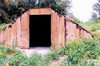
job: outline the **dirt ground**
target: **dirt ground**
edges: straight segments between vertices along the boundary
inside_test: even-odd
[[[32,53],[37,53],[42,55],[46,55],[50,50],[50,48],[48,47],[33,47],[29,49],[19,49],[23,52],[25,52],[28,57],[31,56]]]

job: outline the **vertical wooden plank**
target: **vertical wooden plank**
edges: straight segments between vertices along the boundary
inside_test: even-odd
[[[51,17],[51,40],[52,46],[54,46],[58,47],[59,45],[59,18],[57,14],[58,13],[56,13],[53,11],[52,10]]]
[[[22,48],[22,38],[21,25],[21,17],[16,20],[17,33],[17,46],[21,48]]]
[[[8,38],[7,42],[8,46],[12,46],[12,41],[11,40],[13,39],[11,35],[12,33],[12,25],[11,23],[8,27],[8,33],[7,31],[8,37]]]
[[[0,43],[3,44],[4,38],[3,39],[4,35],[4,32],[2,30],[0,33]]]
[[[21,27],[22,31],[21,29],[22,33],[22,43],[23,43],[22,47],[25,48],[29,48],[29,16],[28,12],[26,12],[22,15],[21,19],[21,23],[22,29]]]
[[[65,44],[65,31],[64,27],[65,29],[64,24],[64,16],[59,16],[60,18],[60,22],[59,20],[60,24],[59,28],[60,27],[59,29],[61,31],[59,33],[60,37],[59,38],[61,47],[62,46],[66,45]]]

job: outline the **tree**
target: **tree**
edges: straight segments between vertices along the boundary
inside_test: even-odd
[[[96,21],[97,22],[98,21],[98,17],[96,13],[94,12],[93,11],[91,19],[92,21]]]
[[[60,14],[65,15],[68,13],[68,10],[67,10],[70,6],[71,1],[67,0],[62,0],[64,1],[60,0],[39,0],[38,7],[47,7],[52,8],[52,9]]]
[[[0,14],[0,22],[3,23],[3,22],[6,23],[12,22],[14,20],[27,10],[30,8],[51,8],[55,11],[62,15],[64,15],[68,14],[68,10],[70,6],[70,3],[72,3],[68,0],[62,0],[64,1],[60,0],[0,0],[1,1],[0,6],[0,11],[1,9]]]
[[[98,13],[99,17],[100,20],[100,0],[98,0],[98,1],[95,5],[94,3],[93,9]]]

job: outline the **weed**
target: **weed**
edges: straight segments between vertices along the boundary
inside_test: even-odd
[[[0,24],[0,31],[5,29],[8,24],[2,23],[4,24]]]

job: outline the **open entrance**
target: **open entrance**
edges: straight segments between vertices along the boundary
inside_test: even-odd
[[[30,15],[30,47],[50,47],[51,45],[51,15]]]

